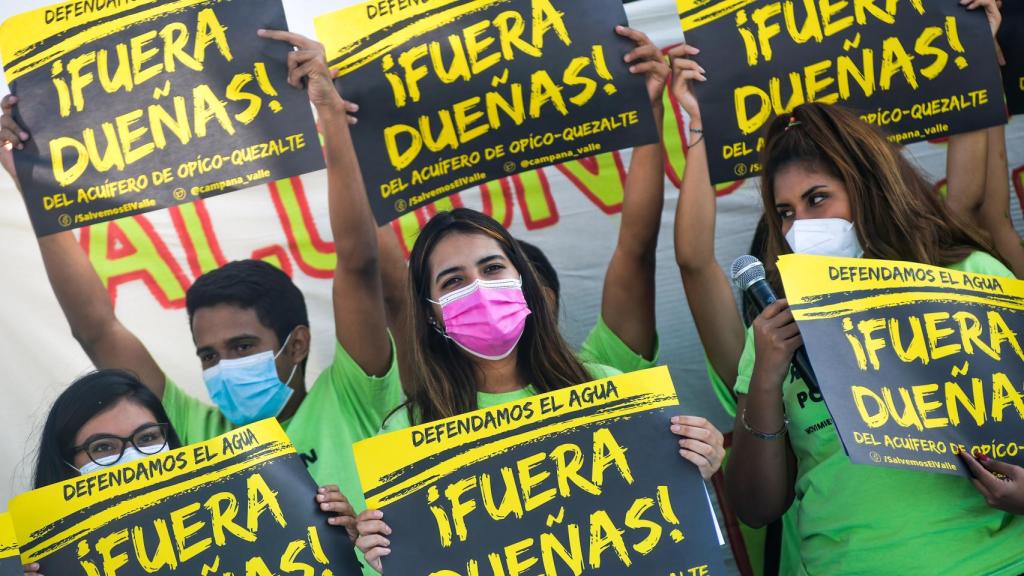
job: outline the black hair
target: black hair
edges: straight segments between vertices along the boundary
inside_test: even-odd
[[[273,330],[278,339],[279,345],[283,345],[287,337],[298,326],[309,326],[308,314],[303,294],[287,274],[270,264],[261,260],[248,259],[230,262],[199,277],[186,292],[186,305],[190,327],[196,310],[223,304],[228,304],[255,311],[260,322],[265,326]]]
[[[82,427],[91,419],[123,400],[128,400],[152,412],[158,423],[168,424],[167,440],[169,449],[181,448],[181,442],[173,427],[159,398],[143,384],[133,373],[121,370],[107,369],[93,372],[74,381],[57,399],[52,406],[42,431],[34,479],[34,487],[38,488],[77,477],[78,472],[71,467],[75,438]]]
[[[543,284],[555,293],[556,299],[560,297],[560,283],[558,275],[551,263],[544,252],[540,248],[533,244],[517,238],[516,240],[523,252],[538,274]]]

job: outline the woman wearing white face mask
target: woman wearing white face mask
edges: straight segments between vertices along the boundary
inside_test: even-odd
[[[1023,519],[988,507],[984,499],[961,477],[852,465],[846,456],[821,396],[791,371],[790,360],[802,341],[785,299],[766,308],[755,320],[739,362],[735,389],[738,395],[733,451],[726,474],[729,493],[740,518],[756,527],[776,519],[796,498],[800,545],[799,573],[938,573],[953,567],[962,574],[1019,574],[1024,568],[1019,546],[1024,536]],[[777,294],[783,293],[774,264],[780,254],[790,252],[919,262],[964,271],[1012,277],[1012,273],[993,256],[987,238],[960,215],[951,211],[930,185],[881,133],[840,108],[809,103],[774,121],[766,133],[761,190],[769,229],[764,263]]]
[[[73,382],[54,402],[43,428],[33,481],[34,488],[38,488],[96,472],[104,468],[130,462],[181,447],[181,442],[160,401],[134,374],[122,370],[106,369],[93,372]],[[351,540],[355,539],[354,512],[335,487],[320,488],[316,497],[332,526],[346,526]],[[23,566],[26,576],[42,576],[43,567],[36,563]]]

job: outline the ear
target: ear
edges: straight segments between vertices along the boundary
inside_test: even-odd
[[[311,333],[309,327],[300,325],[293,330],[286,352],[293,363],[297,364],[302,362],[308,357],[310,350]]]

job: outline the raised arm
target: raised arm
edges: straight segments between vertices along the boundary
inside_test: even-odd
[[[1001,125],[987,129],[988,141],[988,150],[984,197],[978,213],[979,224],[989,232],[998,253],[1011,269],[1017,278],[1024,278],[1024,247],[1020,236],[1014,227],[1010,214],[1010,186],[1005,136],[1005,126]]]
[[[50,285],[61,307],[73,335],[97,368],[114,368],[132,371],[161,399],[165,385],[165,376],[145,346],[117,318],[107,291],[91,263],[71,232],[67,231],[39,238],[38,243]],[[3,114],[0,118],[0,142],[4,147],[0,152],[3,159],[3,165],[20,189],[9,145],[20,149],[31,136],[13,120],[12,111],[17,102],[16,96],[7,95],[1,103]]]
[[[986,173],[985,168],[988,156],[989,141],[986,129],[951,136],[948,143],[946,176],[947,180],[947,203],[954,211],[968,216],[980,225],[979,211],[985,195],[986,181]]]
[[[336,336],[339,343],[367,374],[379,376],[388,372],[391,362],[391,348],[387,331],[387,320],[382,292],[376,229],[349,130],[349,110],[355,111],[356,107],[345,102],[334,86],[333,76],[327,67],[323,46],[309,38],[286,31],[262,30],[260,36],[290,43],[297,49],[289,55],[289,84],[300,88],[305,79],[310,100],[316,109],[324,139],[326,154],[329,212],[337,259],[333,285],[333,302]]]
[[[604,322],[630,349],[647,359],[653,359],[657,343],[655,319],[655,270],[657,242],[664,199],[664,165],[662,144],[658,143],[634,148],[626,181],[618,241],[605,277],[601,312]],[[625,57],[633,74],[644,74],[659,133],[663,124],[664,109],[662,97],[669,70],[660,51],[642,32],[627,27],[617,27],[616,32],[633,41],[637,46]]]
[[[729,281],[715,258],[714,245],[716,210],[716,194],[710,180],[706,145],[703,138],[703,126],[699,106],[690,86],[691,82],[705,81],[704,70],[689,57],[699,54],[698,48],[682,44],[669,51],[673,66],[672,91],[690,119],[690,140],[676,213],[674,233],[676,258],[687,298],[705,353],[718,376],[730,387],[735,382],[737,368],[744,345],[744,329]]]
[[[409,276],[408,267],[397,236],[390,226],[385,225],[378,228],[377,235],[379,247],[382,282],[388,325],[395,341],[399,370],[401,374],[412,374],[413,329],[408,308]]]

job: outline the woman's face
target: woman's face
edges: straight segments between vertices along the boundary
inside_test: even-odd
[[[122,399],[86,422],[79,430],[74,439],[74,446],[82,446],[101,436],[110,435],[124,438],[129,437],[144,425],[157,424],[156,416],[148,409],[138,403]],[[72,464],[77,468],[81,468],[91,460],[85,450],[79,450],[73,456]]]
[[[430,285],[430,299],[436,301],[446,294],[470,284],[478,279],[485,280],[517,279],[521,276],[505,254],[497,240],[484,234],[451,233],[445,237],[435,245],[427,263]],[[442,315],[440,305],[433,304],[434,317],[438,323],[442,324]]]
[[[849,221],[853,220],[849,197],[843,182],[826,172],[800,164],[790,164],[777,173],[774,180],[775,200],[775,209],[778,213],[782,222],[782,235],[787,234],[794,221],[804,219],[839,218]]]

